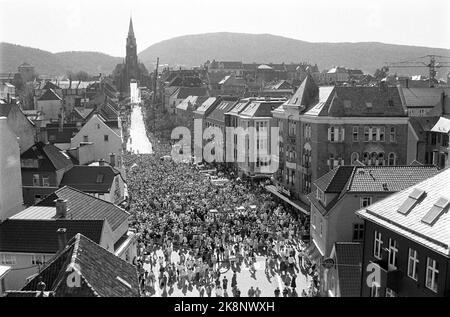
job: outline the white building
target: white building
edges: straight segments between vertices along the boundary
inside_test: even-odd
[[[16,136],[12,131],[8,125],[6,117],[0,117],[0,222],[2,221],[23,209],[22,186],[20,155],[19,145]]]
[[[118,128],[110,127],[104,119],[99,114],[94,114],[76,135],[71,139],[71,148],[76,148],[83,144],[90,143],[94,143],[94,160],[99,161],[103,159],[107,162],[120,168],[121,166],[122,143],[123,141],[120,123]],[[117,162],[111,162],[111,153],[114,153],[116,158]]]

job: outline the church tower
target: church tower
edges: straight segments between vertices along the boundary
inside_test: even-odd
[[[138,67],[137,52],[137,48],[136,41],[133,28],[132,18],[130,16],[130,21],[128,35],[126,43],[126,58],[125,62],[126,66],[127,82],[128,84],[130,79],[138,79]]]

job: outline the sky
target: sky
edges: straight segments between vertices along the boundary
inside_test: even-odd
[[[183,35],[217,32],[235,32],[259,34],[266,33],[312,42],[377,42],[445,48],[450,49],[450,0],[444,0],[283,0],[99,0],[0,0],[0,42],[6,42],[33,47],[52,52],[71,51],[98,51],[114,56],[125,56],[125,39],[127,35],[130,15],[132,15],[134,28],[139,52],[151,45],[164,40]]]

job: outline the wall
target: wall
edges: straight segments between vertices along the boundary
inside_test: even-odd
[[[88,141],[93,143],[94,147],[94,160],[97,161],[103,159],[108,162],[110,162],[110,153],[115,153],[117,157],[122,151],[122,138],[118,135],[110,128],[95,114],[72,139],[71,142],[71,148],[79,147],[81,142],[84,142],[84,136],[87,135],[88,137]],[[106,143],[104,140],[104,135],[108,135],[108,140]]]
[[[22,210],[23,208],[23,202],[21,190],[22,183],[21,176],[21,170],[19,146],[16,135],[12,131],[9,126],[5,117],[0,117],[0,221]]]

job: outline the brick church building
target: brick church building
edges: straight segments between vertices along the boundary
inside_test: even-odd
[[[136,39],[134,33],[132,19],[130,19],[129,29],[126,44],[126,55],[125,59],[123,63],[117,65],[113,73],[114,83],[117,88],[122,94],[129,95],[130,87],[130,81],[135,79],[138,83],[139,88],[140,87],[149,85],[150,79],[149,73],[144,64],[139,62],[137,54],[137,48]]]

